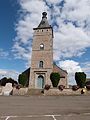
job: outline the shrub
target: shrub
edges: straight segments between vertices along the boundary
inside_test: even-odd
[[[51,85],[46,84],[44,88],[44,89],[49,90],[51,86]]]
[[[60,80],[60,74],[57,72],[52,72],[50,76],[50,77],[53,87],[57,87]]]
[[[75,85],[73,85],[72,88],[73,91],[75,91],[79,89],[79,86]]]
[[[26,85],[27,79],[26,74],[20,74],[18,80],[19,84],[20,84],[24,87]]]
[[[65,87],[64,85],[60,85],[59,84],[58,89],[62,91]]]
[[[75,79],[77,84],[80,88],[84,88],[86,80],[86,74],[83,72],[76,72],[75,75]]]

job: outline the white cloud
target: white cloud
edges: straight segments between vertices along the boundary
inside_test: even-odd
[[[9,54],[9,53],[0,48],[0,58],[6,58]]]
[[[31,59],[31,47],[28,47],[28,45],[26,50],[24,46],[23,48],[19,43],[20,42],[16,42],[13,47],[13,50],[12,51],[16,53],[14,55],[16,59],[29,60]]]
[[[23,47],[24,48],[23,52],[26,60],[30,55],[26,55],[25,57],[25,54],[31,54],[31,51],[27,49],[27,46],[26,47],[23,45],[30,45],[31,48],[31,46],[33,34],[33,28],[38,26],[39,23],[41,19],[41,13],[44,11],[48,12],[49,20],[51,23],[55,23],[53,29],[54,27],[54,36],[55,34],[54,43],[54,50],[55,55],[54,59],[56,60],[56,58],[61,59],[62,57],[65,58],[70,58],[74,56],[80,56],[84,54],[87,47],[90,47],[90,30],[88,26],[90,22],[90,14],[89,10],[90,8],[90,4],[89,0],[79,0],[81,1],[76,0],[72,1],[73,0],[65,0],[64,6],[59,6],[59,3],[63,2],[61,1],[63,0],[58,1],[58,0],[20,0],[21,12],[22,10],[20,17],[21,15],[21,17],[16,25],[16,29],[17,35],[15,39],[16,42],[14,46],[14,52],[16,49],[17,53],[17,56],[21,56],[22,52]],[[16,45],[18,44],[18,47],[22,48],[20,52],[20,48],[18,52]],[[50,6],[52,4],[53,6],[52,10],[49,5],[48,7],[47,2]],[[52,13],[53,19],[50,19],[50,16]],[[39,10],[38,8],[37,6],[39,6]],[[74,26],[77,25],[78,27]],[[62,9],[62,11],[59,10]],[[67,24],[65,22],[66,20]]]
[[[11,78],[12,78],[17,81],[18,79],[19,72],[18,72],[14,70],[8,70],[0,69],[0,79],[4,77]]]
[[[57,4],[61,2],[63,0],[46,0],[46,1],[49,5],[52,4]]]
[[[75,72],[82,72],[82,68],[81,68],[79,63],[72,60],[66,60],[64,61],[60,61],[59,63],[59,67],[60,65],[62,69],[63,68],[65,70],[67,70],[68,74],[68,78],[69,76],[68,81],[69,79],[68,83],[71,84],[75,84]]]
[[[7,73],[7,71],[3,70],[0,69],[0,75],[3,75]]]
[[[59,65],[62,69],[67,70],[68,74],[68,81],[69,79],[68,83],[74,85],[72,84],[76,84],[75,79],[75,73],[78,72],[85,72],[85,73],[88,79],[89,77],[90,79],[90,62],[89,61],[87,62],[81,63],[71,60],[66,60],[64,61],[59,61]]]
[[[90,17],[90,11],[89,13],[90,7],[90,1],[88,0],[78,0],[80,1],[76,0],[71,1],[73,0],[65,0],[65,3],[63,11],[62,17],[67,17],[67,19],[80,22],[80,21],[83,22],[85,22],[83,21]]]
[[[68,73],[82,72],[82,70],[78,62],[76,62],[72,60],[66,60],[64,61],[60,61],[59,65],[64,69],[66,69]]]
[[[15,29],[17,33],[17,35],[14,41],[13,51],[15,52],[15,57],[18,58],[28,60],[30,63],[31,52],[31,48],[33,33],[33,28],[38,26],[41,19],[41,15],[43,11],[46,11],[48,13],[48,17],[49,23],[51,23],[54,29],[54,60],[56,60],[61,61],[63,57],[64,59],[81,56],[84,54],[85,54],[87,47],[90,47],[90,4],[90,0],[64,0],[64,2],[62,3],[63,0],[20,0],[19,3],[21,7],[21,11],[20,18],[19,18]],[[73,74],[75,71],[80,70],[81,70],[80,64],[74,61],[64,61],[66,62],[64,63],[62,63],[66,65],[67,62],[68,65],[66,69],[70,72],[71,69],[72,73],[69,74]],[[73,68],[69,67],[71,66],[72,63]],[[61,3],[61,7],[60,5]],[[52,9],[51,7],[52,5]],[[51,16],[52,14],[52,18]]]
[[[90,79],[90,62],[86,62],[82,64],[82,69],[86,74],[88,79],[89,77]]]
[[[69,23],[65,25],[65,24],[62,23],[62,24],[61,28],[58,29],[61,29],[57,31],[59,32],[55,32],[54,47],[54,49],[57,51],[55,52],[60,51],[60,54],[56,54],[59,55],[60,59],[62,57],[67,58],[69,57],[70,58],[74,56],[80,56],[84,53],[86,48],[89,47],[90,47],[90,37],[86,34],[88,33],[85,33],[83,29],[79,27],[80,28],[76,28],[73,24]]]
[[[20,0],[20,4],[23,10],[27,11],[25,12],[36,13],[40,15],[42,12],[43,11],[47,9],[47,6],[46,6],[44,1],[42,0],[34,0],[36,1],[32,0]]]
[[[14,40],[15,41],[14,43],[13,50],[12,50],[15,54],[14,53],[15,57],[15,58],[24,59],[30,61],[31,52],[31,48],[33,33],[33,28],[38,26],[39,22],[40,22],[41,18],[42,11],[46,11],[47,9],[46,5],[45,7],[45,2],[37,0],[33,1],[34,0],[20,0],[21,9],[22,13],[22,14],[20,15],[24,17],[21,17],[16,25],[16,28],[15,28],[17,35]],[[38,5],[39,7],[39,8],[37,7]]]

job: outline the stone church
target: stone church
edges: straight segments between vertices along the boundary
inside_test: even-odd
[[[43,89],[46,84],[52,85],[50,78],[50,74],[53,72],[59,72],[60,74],[60,83],[58,84],[65,85],[63,86],[67,87],[67,72],[64,70],[63,70],[55,64],[53,62],[53,36],[54,38],[53,32],[53,28],[49,24],[47,18],[47,14],[48,13],[44,12],[42,14],[42,19],[40,23],[37,28],[32,29],[34,30],[33,39],[32,48],[31,63],[31,67],[22,73],[27,74],[27,85],[29,85],[29,88],[32,89]]]

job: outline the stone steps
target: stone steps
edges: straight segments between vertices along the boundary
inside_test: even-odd
[[[28,89],[27,95],[43,95],[43,89]]]

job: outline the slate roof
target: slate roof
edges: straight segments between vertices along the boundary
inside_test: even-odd
[[[33,28],[36,29],[43,29],[48,28],[52,28],[51,25],[49,25],[47,18],[47,14],[48,13],[44,12],[42,14],[42,19],[40,23],[37,28]]]
[[[60,67],[55,64],[53,64],[53,72],[59,72],[60,73],[60,77],[63,78],[68,74],[66,70],[61,69]]]

